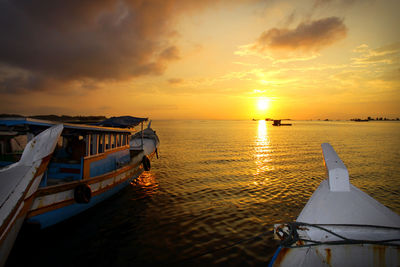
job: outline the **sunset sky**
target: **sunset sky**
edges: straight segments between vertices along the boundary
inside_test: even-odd
[[[104,115],[109,116],[128,115],[148,117],[155,119],[249,119],[253,118],[332,119],[346,119],[369,116],[395,118],[400,116],[400,0],[341,0],[245,1],[179,1],[167,0],[153,1],[117,0],[75,1],[41,0],[37,1],[3,0],[0,5],[0,113],[12,113],[28,115],[50,114],[67,115]]]

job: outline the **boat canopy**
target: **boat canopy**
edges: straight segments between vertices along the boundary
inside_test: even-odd
[[[136,126],[145,121],[148,121],[148,118],[141,118],[129,116],[121,116],[119,117],[112,117],[96,124],[96,125],[100,126],[109,127],[130,128]]]
[[[46,128],[50,127],[57,124],[64,124],[64,129],[77,132],[111,132],[126,133],[130,133],[131,130],[119,128],[112,128],[93,125],[81,124],[66,123],[50,121],[19,117],[17,118],[0,118],[0,130],[2,126],[6,126],[10,127],[15,126],[28,126],[36,134]]]

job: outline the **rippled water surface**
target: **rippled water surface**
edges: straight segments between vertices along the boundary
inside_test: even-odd
[[[47,266],[122,266],[145,265],[205,265],[209,264],[248,265],[265,265],[270,259],[277,245],[271,233],[273,223],[294,221],[311,195],[325,176],[325,172],[320,144],[324,142],[331,143],[349,170],[351,183],[363,190],[396,212],[400,214],[400,122],[312,122],[294,121],[291,127],[272,127],[271,122],[257,121],[154,121],[152,125],[161,139],[160,158],[152,161],[152,170],[142,175],[139,180],[126,188],[120,193],[85,213],[63,223],[37,233],[23,230],[9,260],[9,265],[29,264]],[[259,238],[249,239],[262,233],[266,233]]]

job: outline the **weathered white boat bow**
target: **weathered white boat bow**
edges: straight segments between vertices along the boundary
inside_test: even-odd
[[[4,265],[5,262],[21,226],[27,213],[31,207],[33,198],[31,197],[36,191],[42,178],[43,174],[46,169],[56,145],[58,139],[63,129],[63,125],[55,125],[36,136],[27,144],[19,161],[4,168],[0,169],[0,257],[0,266]]]
[[[324,224],[361,224],[376,225],[392,227],[400,227],[400,216],[395,213],[377,201],[354,186],[349,183],[349,175],[347,169],[330,144],[324,143],[322,145],[326,168],[328,175],[328,179],[324,180],[312,196],[296,220],[300,222]]]
[[[158,149],[160,142],[158,137],[156,133],[151,127],[151,121],[150,121],[147,128],[133,135],[130,141],[130,150],[133,151],[143,151],[144,156],[147,157],[151,155],[155,151],[158,158]]]
[[[294,223],[275,225],[275,233],[282,241],[269,266],[400,266],[400,216],[354,186],[350,184],[347,169],[330,144],[324,143],[322,147],[328,178],[323,181],[314,193]]]

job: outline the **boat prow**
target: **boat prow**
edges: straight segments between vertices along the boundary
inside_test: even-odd
[[[330,144],[322,144],[323,152],[328,178],[323,181],[313,194],[294,223],[276,225],[275,232],[282,242],[270,263],[270,266],[400,266],[400,216],[354,186],[350,184],[347,169]]]
[[[0,257],[0,266],[4,265],[5,262],[27,213],[31,207],[33,199],[32,195],[37,189],[49,162],[50,157],[54,150],[58,139],[63,129],[63,125],[55,125],[36,136],[27,144],[19,161],[4,168],[0,169]]]
[[[137,133],[131,137],[130,144],[130,150],[133,151],[143,151],[145,156],[148,156],[155,151],[156,151],[159,146],[160,142],[158,137],[156,133],[151,127],[151,121],[150,121],[147,128]]]
[[[296,220],[300,222],[319,224],[342,224],[377,225],[391,227],[400,227],[400,216],[395,213],[371,197],[354,186],[349,183],[349,175],[347,169],[341,160],[337,155],[330,144],[326,143],[322,145],[326,168],[328,174],[328,178],[322,181],[320,185],[314,193]]]

